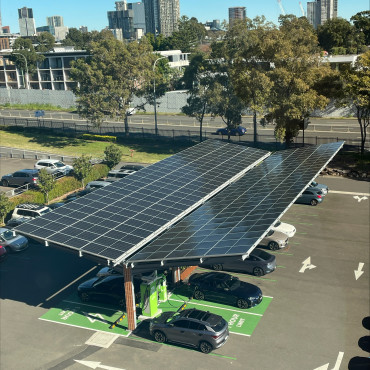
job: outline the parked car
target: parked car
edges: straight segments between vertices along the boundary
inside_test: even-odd
[[[130,170],[112,170],[108,172],[108,177],[103,179],[103,181],[112,183],[113,182],[117,181],[134,173],[138,171]]]
[[[296,231],[296,228],[292,225],[285,223],[284,223],[279,220],[277,220],[273,226],[272,225],[271,230],[280,232],[285,234],[290,238],[291,238],[295,235]]]
[[[221,316],[208,312],[196,309],[188,309],[178,312],[169,311],[162,314],[157,318],[151,320],[149,328],[151,334],[157,342],[162,343],[167,342],[174,342],[183,345],[198,348],[202,352],[207,354],[225,344],[229,336],[228,323]]]
[[[55,202],[48,205],[48,207],[52,210],[54,210],[66,204],[65,202]]]
[[[116,270],[108,267],[104,267],[100,269],[96,275],[98,277],[108,276],[115,275],[121,275],[122,277],[122,272],[121,274]]]
[[[318,182],[312,181],[308,188],[309,191],[312,188],[319,189],[325,197],[329,191],[329,189],[327,185],[316,183]]]
[[[141,165],[127,164],[119,168],[122,170],[129,170],[138,171],[146,167],[146,166]]]
[[[272,255],[265,251],[258,249],[254,249],[244,261],[241,257],[225,258],[224,262],[220,263],[208,264],[207,263],[201,264],[199,266],[211,268],[217,271],[225,270],[228,271],[239,271],[245,273],[252,274],[256,276],[261,276],[271,272],[276,269],[276,257]]]
[[[23,222],[33,219],[39,216],[41,216],[51,211],[49,207],[42,204],[28,203],[24,203],[16,206],[13,211],[12,216],[10,221],[15,220],[17,220]],[[9,225],[7,224],[7,226],[11,226]]]
[[[5,247],[1,245],[0,246],[0,261],[2,261],[6,259],[7,255],[7,251]]]
[[[73,169],[73,167],[65,164],[61,161],[53,159],[44,159],[37,161],[36,164],[35,163],[34,168],[39,170],[43,168],[45,168],[48,173],[55,175],[61,174],[62,175],[66,175],[70,173]]]
[[[36,186],[37,185],[38,175],[39,171],[34,169],[25,169],[17,171],[16,172],[4,175],[1,179],[1,185],[6,187],[11,186],[22,186],[28,184],[32,186]]]
[[[220,303],[235,305],[239,308],[249,308],[257,305],[262,301],[263,297],[260,288],[254,285],[241,281],[236,277],[226,273],[216,272],[210,272],[208,273],[196,273],[190,276],[188,281],[188,285],[193,292],[194,298],[198,300],[205,300],[216,301]]]
[[[322,202],[324,197],[322,191],[315,188],[307,188],[297,199],[294,203],[301,204],[308,204],[314,206],[318,205],[317,204]]]
[[[272,230],[271,229],[261,241],[259,245],[268,247],[269,249],[274,251],[287,246],[289,240],[286,234],[279,231]]]
[[[230,129],[230,135],[233,136],[241,136],[245,134],[247,130],[246,129],[245,127],[239,126],[236,128],[234,128]],[[228,134],[228,129],[226,128],[220,128],[222,129],[217,129],[216,134],[219,135],[223,135],[227,136]]]
[[[86,185],[85,190],[88,192],[90,192],[97,189],[102,188],[106,186],[110,185],[110,182],[102,181],[91,181]]]
[[[79,285],[77,290],[79,298],[84,302],[97,301],[111,304],[119,306],[120,308],[124,308],[126,304],[125,299],[124,277],[119,274],[108,274],[110,275],[98,276],[90,279],[86,281]],[[139,292],[140,288],[140,280],[134,278],[134,285],[135,291]]]
[[[21,218],[11,219],[6,223],[6,227],[11,229],[12,228],[16,227],[30,220],[29,218],[25,217],[19,217]]]
[[[17,234],[7,228],[2,227],[4,228],[0,228],[0,244],[7,249],[7,251],[15,252],[19,252],[24,250],[29,247],[28,246],[28,239],[25,237]]]

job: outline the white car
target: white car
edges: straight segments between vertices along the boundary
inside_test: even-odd
[[[276,231],[283,233],[289,237],[290,238],[291,238],[295,235],[296,231],[296,228],[292,225],[285,223],[284,223],[279,220],[275,222],[275,223],[271,228],[271,230]]]
[[[62,162],[63,161],[52,159],[42,159],[42,160],[37,161],[33,168],[40,170],[44,167],[46,169],[48,173],[53,174],[59,173],[65,175],[66,175],[73,170],[73,166],[67,165]]]

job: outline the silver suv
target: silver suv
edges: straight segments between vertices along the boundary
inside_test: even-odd
[[[40,170],[44,167],[48,173],[53,174],[59,174],[66,175],[73,170],[73,166],[67,165],[62,162],[58,160],[52,159],[42,159],[37,162],[34,166],[35,169]]]
[[[171,311],[163,313],[157,318],[151,320],[150,325],[150,333],[158,343],[163,343],[167,341],[197,348],[204,353],[209,353],[214,349],[218,348],[225,344],[229,336],[228,324],[221,316],[208,312],[195,309],[189,309],[179,312],[175,312]]]
[[[9,227],[14,227],[33,219],[39,216],[41,216],[47,213],[51,210],[49,207],[42,204],[25,203],[17,205],[13,211],[12,216],[6,226]]]

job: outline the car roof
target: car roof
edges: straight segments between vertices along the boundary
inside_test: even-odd
[[[104,181],[92,181],[87,184],[88,185],[100,185],[105,186],[103,185],[108,185],[111,183]]]
[[[18,170],[13,173],[20,172],[24,172],[33,173],[37,173],[40,171],[37,169],[21,169],[23,170]]]
[[[211,313],[208,311],[199,310],[194,308],[190,309],[188,309],[183,311],[180,313],[180,317],[184,317],[200,321],[206,323],[210,324],[212,326],[218,323],[222,318],[222,317],[216,314]]]
[[[37,163],[41,162],[52,163],[60,162],[64,163],[60,160],[54,159],[41,159],[37,161]]]
[[[199,278],[202,278],[206,280],[210,280],[214,279],[219,280],[229,280],[231,275],[226,273],[220,272],[210,272],[208,273],[201,274],[200,273]]]
[[[32,203],[22,203],[17,205],[16,208],[20,208],[32,210],[40,210],[45,208],[49,208],[49,207],[42,204]]]

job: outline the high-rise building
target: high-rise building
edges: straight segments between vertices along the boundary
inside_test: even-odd
[[[134,3],[128,3],[127,5],[128,9],[132,9],[133,13],[133,24],[135,31],[136,33],[140,28],[144,34],[146,33],[145,14],[145,10],[144,3],[142,2],[138,2]]]
[[[120,1],[115,2],[116,6],[116,10],[107,12],[108,17],[109,29],[114,30],[113,33],[117,39],[121,38],[116,36],[121,34],[124,39],[134,39],[134,19],[133,10],[128,8],[126,0]]]
[[[146,33],[152,33],[155,35],[162,34],[167,37],[172,35],[172,33],[178,29],[178,23],[180,16],[180,7],[179,0],[144,0],[145,12]]]
[[[242,20],[246,18],[246,7],[230,7],[229,10],[229,23],[230,27],[231,27],[234,21],[237,20]]]
[[[86,26],[80,26],[79,29],[81,32],[86,33],[88,32],[88,27]]]
[[[52,16],[46,18],[47,24],[50,30],[49,32],[53,35],[54,35],[56,40],[59,41],[65,39],[66,36],[68,32],[68,27],[65,27],[64,24],[63,17],[61,16]]]
[[[33,16],[33,10],[30,8],[24,7],[20,9],[18,9],[19,21],[20,32],[21,36],[33,36],[36,34],[36,30],[35,23]]]
[[[338,0],[314,0],[316,1],[307,2],[307,17],[310,23],[316,30],[319,25],[322,25],[329,19],[337,18],[338,8]]]

